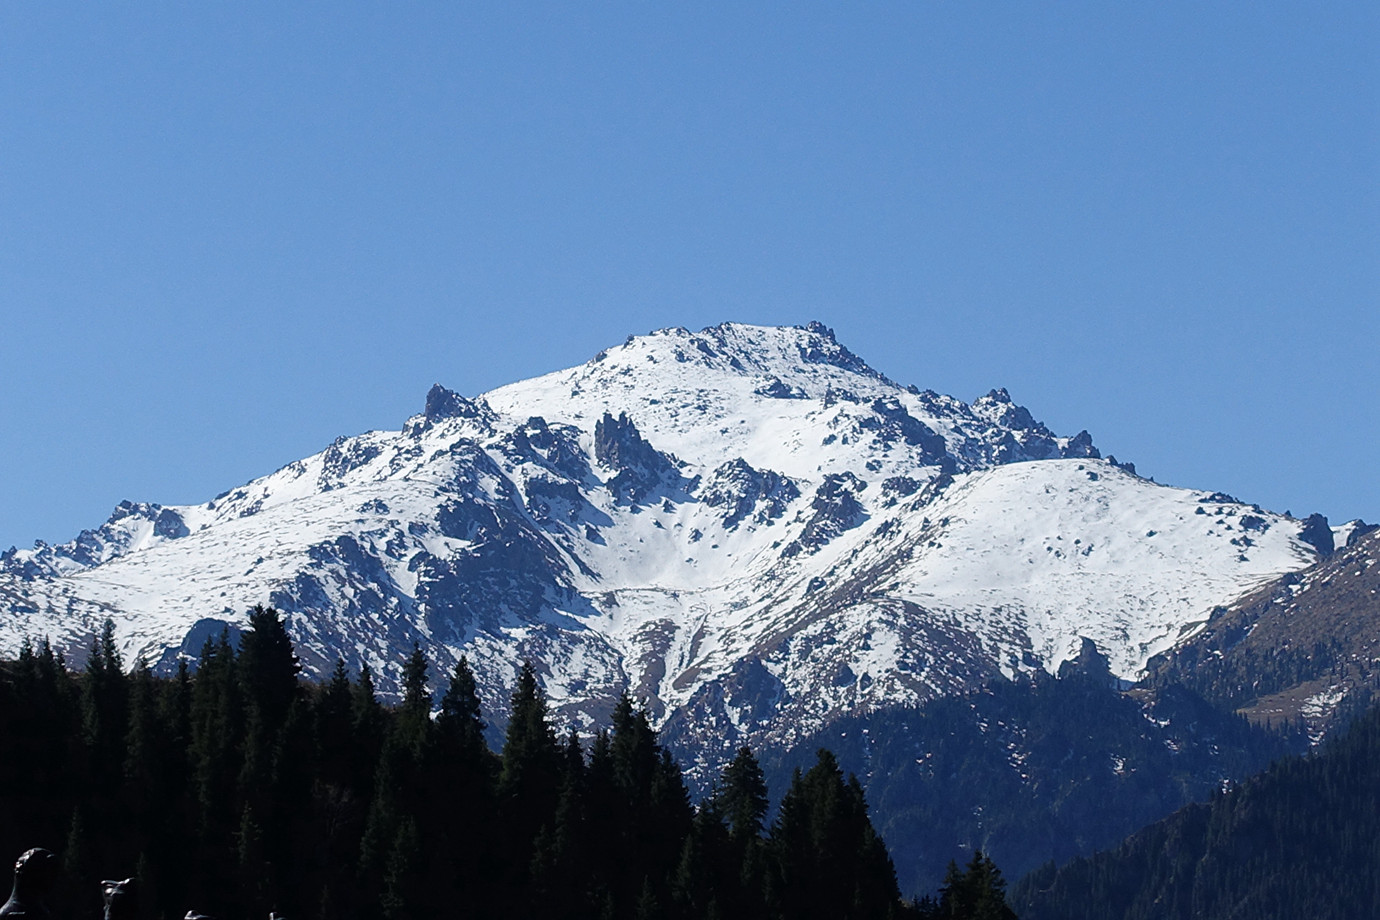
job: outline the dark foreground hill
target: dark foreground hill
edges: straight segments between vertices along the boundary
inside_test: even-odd
[[[1349,732],[1312,755],[1282,760],[1264,773],[1203,804],[1192,805],[1130,837],[1116,850],[1077,860],[1057,871],[1052,865],[1023,878],[1012,893],[1022,920],[1360,920],[1380,915],[1380,707],[1357,719]]]
[[[788,752],[765,749],[761,758],[772,785],[782,788],[795,768],[808,769],[820,746],[835,752],[843,769],[856,773],[863,782],[878,830],[889,844],[903,893],[924,895],[936,891],[950,859],[964,865],[977,850],[990,856],[1013,879],[1052,859],[1059,863],[1116,845],[1128,835],[1192,802],[1205,801],[1225,783],[1249,777],[1286,753],[1303,750],[1304,737],[1271,732],[1210,704],[1191,690],[1176,686],[1122,689],[1090,642],[1081,656],[1062,667],[1059,675],[1026,682],[995,681],[976,693],[936,700],[921,708],[898,708],[841,719]]]

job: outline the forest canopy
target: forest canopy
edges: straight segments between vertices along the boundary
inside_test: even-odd
[[[25,644],[16,660],[0,663],[0,727],[9,757],[0,758],[0,807],[10,820],[0,825],[0,856],[42,845],[58,853],[63,871],[52,905],[60,915],[95,913],[102,878],[136,877],[141,917],[182,917],[190,909],[215,917],[400,918],[518,916],[561,918],[779,918],[844,920],[914,916],[968,917],[957,896],[980,882],[1001,890],[1000,872],[980,859],[961,872],[954,868],[940,900],[912,904],[900,898],[890,857],[868,818],[862,787],[822,748],[810,770],[795,772],[770,824],[767,783],[751,750],[740,749],[703,801],[693,805],[680,768],[659,741],[645,711],[624,695],[606,726],[590,737],[555,730],[536,671],[524,664],[518,675],[501,752],[489,750],[473,673],[463,656],[435,702],[428,662],[417,648],[406,663],[400,704],[380,704],[367,666],[352,676],[341,661],[321,685],[304,681],[282,618],[273,609],[255,608],[237,645],[226,633],[205,643],[194,674],[184,660],[174,677],[156,678],[142,661],[126,672],[108,621],[80,671],[71,671],[46,642]]]

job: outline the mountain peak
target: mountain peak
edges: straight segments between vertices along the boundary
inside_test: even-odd
[[[707,371],[732,376],[767,376],[784,379],[809,378],[812,370],[830,369],[879,381],[887,379],[838,342],[832,329],[815,320],[805,326],[764,326],[726,322],[694,332],[682,327],[660,329],[641,336],[631,336],[620,346],[602,351],[584,367],[592,369],[639,367],[673,362],[694,367],[701,376]]]
[[[997,388],[973,401],[972,407],[975,414],[991,422],[1019,432],[1034,432],[1046,436],[1053,436],[1051,432],[1041,423],[1035,420],[1027,408],[1015,403],[1005,388]]]
[[[423,415],[428,421],[435,422],[451,418],[472,418],[480,414],[476,404],[457,393],[444,387],[436,382],[428,392]]]

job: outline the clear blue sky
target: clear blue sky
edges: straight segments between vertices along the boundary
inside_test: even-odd
[[[47,1],[0,5],[0,548],[63,539],[101,522],[120,499],[191,504],[320,449],[337,435],[400,426],[435,380],[468,394],[580,362],[630,334],[678,324],[826,322],[852,350],[897,380],[969,398],[1001,385],[1060,433],[1089,429],[1100,446],[1163,482],[1227,491],[1277,510],[1380,519],[1380,370],[1380,4],[1356,3],[724,3],[82,4]]]

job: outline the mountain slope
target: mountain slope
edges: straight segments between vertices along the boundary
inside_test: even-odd
[[[1358,720],[1348,733],[1307,758],[1289,758],[1206,804],[1192,805],[1130,837],[1115,850],[1077,861],[1057,871],[1050,866],[1025,878],[1013,890],[1013,902],[1025,920],[1137,920],[1141,918],[1215,920],[1232,918],[1346,920],[1380,914],[1380,883],[1374,870],[1380,850],[1380,712],[1377,708]]]
[[[1150,663],[1155,683],[1188,685],[1216,702],[1263,723],[1302,723],[1316,741],[1370,703],[1380,682],[1380,531],[1353,523],[1348,543],[1306,571],[1289,574],[1216,611],[1201,631]]]
[[[1283,754],[1298,750],[1300,743],[1220,711],[1183,687],[1121,691],[1103,659],[1088,642],[1079,658],[1065,663],[1057,676],[1014,682],[995,680],[979,691],[937,699],[920,708],[897,707],[839,719],[786,751],[762,751],[769,781],[778,788],[822,746],[834,752],[843,768],[858,775],[872,804],[873,821],[888,843],[903,891],[920,895],[936,892],[950,860],[964,864],[977,849],[994,860],[1014,879],[1050,860],[1060,863],[1116,845],[1129,834],[1191,802],[1205,800],[1226,782],[1249,776]]]
[[[388,689],[415,642],[443,675],[462,652],[473,661],[486,705],[500,723],[518,662],[535,661],[558,716],[582,728],[604,721],[619,693],[630,691],[698,757],[711,762],[742,740],[788,742],[848,711],[921,702],[1004,676],[1055,670],[1091,638],[1123,678],[1203,624],[1212,609],[1317,557],[1301,522],[1214,495],[1158,485],[1100,458],[1087,433],[1057,437],[999,389],[970,403],[891,382],[837,342],[828,329],[725,325],[694,333],[675,328],[632,339],[578,367],[507,386],[471,400],[437,386],[402,430],[339,439],[327,449],[195,507],[123,503],[108,523],[61,546],[9,551],[0,558],[0,640],[16,647],[23,636],[48,635],[76,661],[105,616],[114,618],[122,648],[167,668],[258,602],[283,610],[309,673],[324,674],[339,655],[352,667],[368,663]]]

